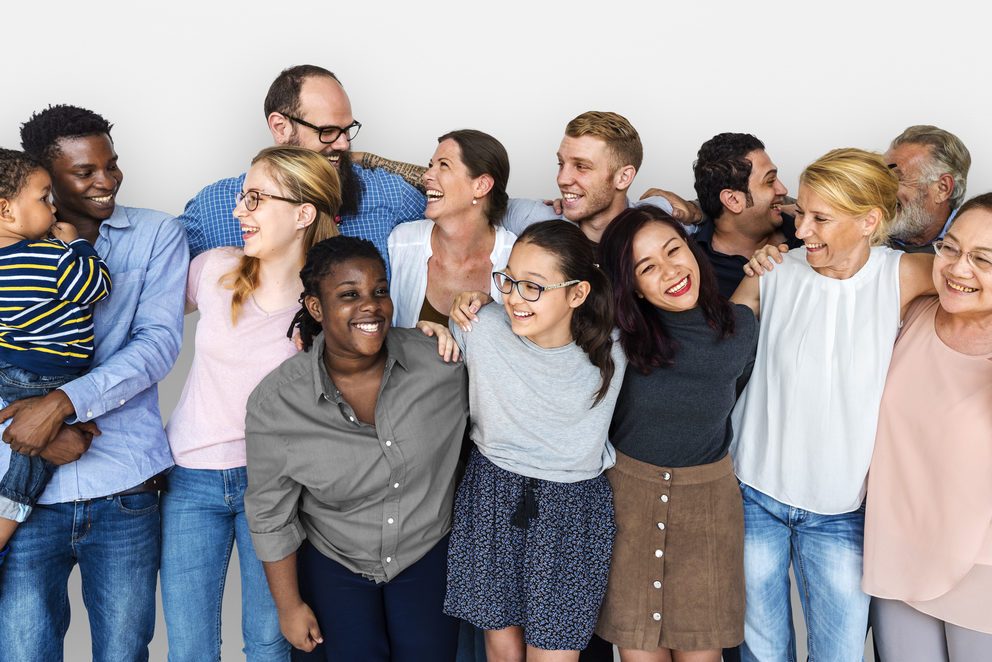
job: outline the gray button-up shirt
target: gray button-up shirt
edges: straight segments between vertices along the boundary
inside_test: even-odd
[[[322,554],[354,572],[379,582],[389,581],[427,553],[450,530],[456,466],[468,419],[467,374],[463,363],[446,364],[438,357],[436,341],[413,329],[389,329],[386,345],[388,355],[375,412],[375,427],[361,422],[334,386],[323,364],[323,335],[317,338],[311,351],[291,357],[262,381],[248,400],[246,426],[248,486],[244,502],[257,555],[263,561],[278,561],[295,552],[305,538]]]

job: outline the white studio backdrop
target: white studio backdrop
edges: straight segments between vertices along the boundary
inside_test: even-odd
[[[285,66],[309,62],[334,70],[350,94],[355,117],[365,125],[353,148],[421,164],[431,156],[438,136],[457,127],[482,129],[503,141],[511,160],[510,195],[543,198],[555,195],[556,150],[567,120],[586,110],[613,110],[626,116],[641,133],[646,158],[631,191],[638,197],[648,186],[662,186],[692,197],[691,163],[701,142],[722,131],[752,132],[764,141],[792,193],[802,167],[832,147],[853,146],[883,151],[889,140],[910,124],[933,123],[960,136],[975,160],[968,183],[971,194],[992,190],[992,134],[986,126],[992,99],[987,25],[980,4],[960,2],[684,2],[426,2],[119,2],[82,3],[61,1],[4,6],[0,147],[19,147],[19,124],[51,102],[89,107],[109,118],[125,179],[119,202],[180,213],[186,201],[206,183],[243,172],[254,153],[271,143],[261,106],[269,83]],[[229,583],[224,625],[225,659],[240,657],[239,585],[235,574]],[[162,386],[162,413],[167,416],[177,401],[191,357],[192,322],[180,363]],[[67,658],[89,660],[87,634],[77,585]],[[160,620],[151,658],[164,659],[164,627]]]

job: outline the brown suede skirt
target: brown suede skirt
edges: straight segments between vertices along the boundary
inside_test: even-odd
[[[683,468],[658,467],[617,453],[617,464],[606,473],[613,489],[617,530],[607,588],[596,631],[598,635],[622,648],[652,651],[659,647],[686,651],[724,648],[738,645],[744,637],[743,514],[741,494],[729,455],[712,464]]]

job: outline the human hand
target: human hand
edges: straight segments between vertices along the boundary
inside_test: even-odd
[[[479,320],[476,314],[483,306],[488,304],[493,301],[492,297],[487,293],[480,291],[467,291],[461,293],[455,297],[449,316],[450,319],[465,332],[471,331],[471,322]]]
[[[62,465],[76,461],[89,449],[93,436],[101,434],[94,422],[87,422],[73,425],[64,425],[60,428],[52,442],[41,451],[41,457],[55,465]]]
[[[37,456],[55,437],[67,416],[74,414],[74,409],[68,397],[63,391],[57,389],[44,396],[20,399],[0,410],[0,423],[15,418],[4,431],[2,437],[3,441],[11,445],[12,450],[28,455]]]
[[[438,353],[446,363],[456,361],[460,358],[460,350],[451,333],[448,328],[438,323],[422,320],[416,324],[416,328],[429,337],[436,337],[438,342]]]
[[[67,244],[73,241],[79,237],[77,229],[71,223],[55,221],[50,230],[53,237],[62,241]]]
[[[782,264],[783,256],[789,249],[787,244],[782,243],[777,245],[769,244],[756,250],[752,257],[744,267],[744,271],[747,276],[759,276],[774,269],[774,263]]]
[[[279,620],[281,632],[288,642],[296,648],[305,652],[311,652],[319,644],[323,643],[323,639],[313,611],[306,603],[300,601],[298,605],[288,610],[279,612]]]
[[[556,216],[561,216],[563,212],[563,204],[561,198],[554,199],[549,199],[543,200],[544,205],[551,206]]]
[[[700,223],[703,218],[702,211],[696,204],[687,201],[673,192],[657,188],[650,188],[641,196],[640,201],[650,197],[660,197],[664,198],[671,204],[673,209],[672,216],[681,223],[685,225],[692,225]]]

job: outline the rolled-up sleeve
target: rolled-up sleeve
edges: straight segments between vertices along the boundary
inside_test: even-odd
[[[298,507],[302,486],[289,476],[287,445],[278,432],[274,423],[281,420],[276,412],[267,411],[257,390],[249,400],[246,419],[247,476],[248,484],[245,499],[245,507],[256,555],[261,561],[274,562],[285,558],[297,550],[307,537],[299,518]],[[285,429],[284,419],[280,426]]]

